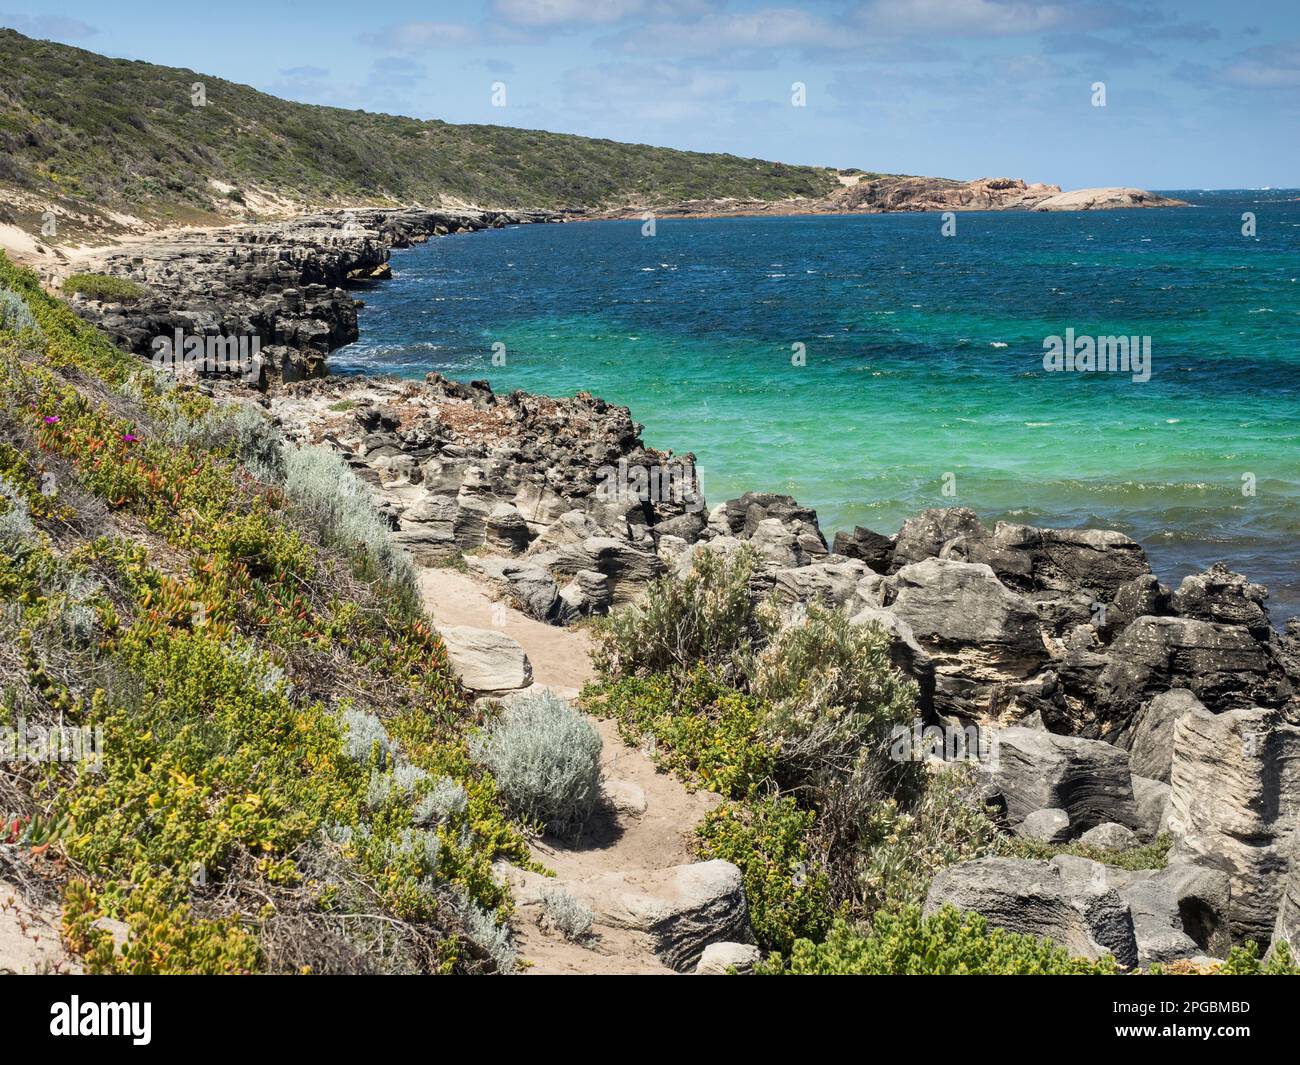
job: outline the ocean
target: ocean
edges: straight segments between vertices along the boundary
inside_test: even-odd
[[[1119,529],[1143,543],[1158,575],[1169,585],[1219,560],[1269,587],[1275,624],[1300,613],[1300,197],[1296,190],[1171,191],[1193,208],[1060,213],[960,212],[949,237],[939,214],[671,220],[616,221],[518,227],[447,237],[392,254],[395,278],[362,292],[361,339],[330,357],[334,372],[387,372],[418,379],[430,371],[558,396],[586,390],[631,409],[649,445],[694,453],[710,505],[748,490],[782,492],[816,508],[826,535],[861,524],[886,534],[926,506],[968,505],[986,520]],[[1114,371],[1081,368],[1089,343],[1110,355]],[[1078,355],[1047,370],[1044,350]],[[1125,360],[1109,344],[1107,337],[1126,338]]]

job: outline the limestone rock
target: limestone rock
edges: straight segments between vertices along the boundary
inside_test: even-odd
[[[1175,689],[1156,696],[1145,704],[1138,713],[1134,727],[1129,735],[1130,761],[1134,773],[1160,781],[1169,782],[1173,754],[1174,726],[1178,719],[1189,712],[1205,712],[1205,706],[1187,689]]]
[[[1134,966],[1139,959],[1130,909],[1113,888],[1100,888],[1089,881],[1063,879],[1059,870],[1048,863],[1010,858],[986,858],[949,866],[934,877],[923,910],[928,915],[947,905],[981,914],[992,926],[1052,939],[1075,955],[1095,960],[1110,952],[1121,966]]]
[[[515,640],[501,632],[465,626],[448,626],[439,631],[447,648],[449,657],[465,688],[476,693],[498,693],[526,687],[532,682],[532,666],[523,650]]]
[[[1266,651],[1243,626],[1172,617],[1141,617],[1128,626],[1112,644],[1108,664],[1098,679],[1097,699],[1102,717],[1102,736],[1124,729],[1143,704],[1172,688],[1187,688],[1212,711],[1252,705],[1281,705],[1290,695],[1290,684],[1279,670],[1275,669]]]
[[[1247,708],[1215,714],[1196,712],[1184,715],[1176,722],[1169,823],[1175,842],[1172,861],[1187,861],[1222,869],[1231,879],[1231,905],[1226,919],[1235,939],[1253,938],[1264,943],[1273,932],[1288,869],[1288,848],[1300,816],[1300,727],[1288,724],[1277,709]]]
[[[836,534],[833,545],[833,551],[835,555],[862,561],[873,571],[884,574],[888,572],[893,558],[894,543],[893,539],[859,526],[854,528],[852,534],[841,532]]]
[[[726,975],[733,971],[738,975],[750,974],[760,959],[760,951],[756,946],[740,943],[723,942],[709,944],[705,949],[695,970],[695,975]]]
[[[709,943],[752,941],[741,871],[733,864],[718,859],[657,870],[630,871],[604,874],[568,885],[572,894],[596,913],[598,922],[645,932],[654,939],[656,952],[669,966],[683,973],[696,966]]]
[[[1070,819],[1065,810],[1053,808],[1032,811],[1015,829],[1016,833],[1022,837],[1052,844],[1058,844],[1068,842],[1070,838]]]
[[[1228,569],[1224,563],[1219,562],[1203,573],[1187,575],[1172,598],[1172,608],[1181,616],[1246,627],[1257,640],[1266,640],[1272,631],[1264,603],[1268,595],[1267,589],[1261,585],[1248,582],[1245,577]]]
[[[1084,832],[1078,841],[1083,845],[1103,850],[1121,850],[1130,849],[1138,845],[1139,841],[1137,834],[1130,827],[1114,822],[1106,822]]]
[[[902,568],[891,578],[894,596],[886,608],[908,625],[920,645],[933,660],[936,676],[936,706],[944,713],[958,713],[972,717],[1002,709],[1015,685],[1037,672],[1049,659],[1033,606],[1001,584],[987,566],[931,558]]]
[[[1180,926],[1197,944],[1201,952],[1220,957],[1226,956],[1233,944],[1228,922],[1232,888],[1229,874],[1217,868],[1176,860],[1152,875],[1151,882],[1172,895],[1172,906],[1177,910]]]
[[[945,544],[960,536],[983,534],[984,528],[976,513],[967,507],[927,509],[920,515],[905,522],[894,540],[894,548],[890,566],[893,572],[911,564],[938,557]]]
[[[995,733],[992,764],[993,783],[1005,800],[1008,823],[1016,826],[1035,810],[1061,809],[1067,812],[1072,829],[1080,832],[1111,821],[1134,828],[1138,823],[1127,753],[1101,741],[1064,736],[1026,728],[1007,728]]]
[[[1171,792],[1171,787],[1168,783],[1134,774],[1132,780],[1134,795],[1138,818],[1137,833],[1139,839],[1144,842],[1150,842],[1167,829]]]

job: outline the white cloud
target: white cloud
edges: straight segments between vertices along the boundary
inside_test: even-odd
[[[639,122],[673,122],[715,115],[720,104],[735,97],[739,88],[733,80],[719,73],[689,69],[670,63],[635,63],[615,62],[571,69],[564,74],[564,92],[566,104],[573,111],[591,115],[614,115]]]
[[[646,6],[644,0],[494,0],[493,9],[498,16],[517,26],[607,25],[642,12]]]
[[[863,45],[866,39],[860,31],[812,12],[791,7],[770,7],[735,13],[718,12],[693,20],[659,20],[628,28],[609,39],[608,44],[628,53],[685,57],[737,51],[781,49],[847,49]]]
[[[1037,2],[1033,0],[870,0],[859,9],[858,18],[866,24],[885,33],[995,36],[1038,33],[1075,24],[1079,21],[1078,10],[1085,5]]]
[[[376,31],[362,33],[357,37],[361,43],[388,51],[424,51],[441,46],[474,44],[478,39],[478,32],[475,28],[461,23],[429,21],[411,21],[383,27]]]
[[[1293,40],[1282,44],[1259,47],[1247,50],[1220,70],[1218,79],[1238,87],[1267,89],[1300,87],[1300,40]]]

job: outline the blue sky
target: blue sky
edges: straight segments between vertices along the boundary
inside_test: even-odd
[[[460,122],[489,122],[799,162],[956,177],[1013,176],[1076,187],[1102,185],[1182,188],[1300,186],[1300,4],[1295,0],[1181,0],[862,0],[791,3],[773,0],[475,0],[447,3],[223,0],[220,4],[0,0],[0,25],[110,55],[196,69],[296,100]],[[791,106],[793,83],[806,85],[806,107]],[[1092,106],[1092,84],[1106,85],[1106,107]],[[505,107],[492,106],[493,83],[505,84]]]

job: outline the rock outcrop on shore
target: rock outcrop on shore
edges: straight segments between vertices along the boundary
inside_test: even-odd
[[[555,220],[555,216],[542,212],[355,209],[323,212],[285,221],[180,233],[106,250],[82,258],[78,271],[105,274],[132,282],[144,289],[143,297],[129,302],[98,301],[74,295],[70,304],[81,317],[104,330],[120,347],[151,358],[156,339],[187,336],[259,339],[260,363],[230,377],[263,389],[270,383],[325,376],[327,354],[357,339],[357,300],[351,291],[358,283],[390,277],[389,251],[449,233]]]
[[[379,379],[311,382],[290,386],[270,404],[290,439],[332,442],[373,486],[401,542],[426,563],[468,551],[472,568],[492,580],[537,618],[560,622],[634,598],[655,576],[687,566],[695,550],[729,551],[747,543],[762,560],[755,588],[789,605],[818,599],[889,624],[913,661],[934,676],[934,711],[941,716],[1010,724],[1035,713],[1049,730],[1139,749],[1152,777],[1168,778],[1168,701],[1181,698],[1215,712],[1259,706],[1300,721],[1297,629],[1279,635],[1267,622],[1262,590],[1221,565],[1189,577],[1174,592],[1158,583],[1139,544],[1114,531],[1045,529],[1002,522],[989,529],[965,507],[926,511],[890,538],[861,529],[827,544],[813,511],[787,496],[751,493],[708,510],[700,494],[692,457],[645,448],[629,412],[585,394],[559,400],[517,392],[500,397],[484,382],[461,385],[434,374],[424,383]],[[629,489],[628,471],[675,471],[676,493]]]
[[[635,600],[658,575],[688,569],[696,551],[732,552],[746,544],[759,558],[752,594],[772,597],[792,619],[815,600],[847,611],[857,622],[880,624],[893,635],[896,664],[918,680],[926,722],[988,731],[992,754],[982,767],[986,791],[1014,831],[1029,838],[1123,850],[1171,834],[1172,864],[1162,873],[1135,874],[1103,865],[1049,870],[1028,862],[1014,871],[1042,895],[1041,920],[1006,902],[1001,866],[986,874],[954,867],[931,892],[937,904],[956,899],[1010,929],[1043,931],[1088,954],[1104,948],[1141,964],[1222,952],[1248,936],[1266,942],[1279,921],[1287,936],[1295,923],[1290,842],[1300,827],[1300,698],[1300,624],[1280,634],[1268,622],[1265,591],[1220,564],[1170,589],[1158,583],[1139,544],[1117,532],[985,523],[964,507],[925,511],[891,537],[860,528],[827,544],[814,511],[785,495],[753,493],[708,508],[694,478],[694,458],[646,448],[630,412],[585,394],[567,399],[495,392],[484,382],[457,384],[432,373],[425,383],[376,378],[301,382],[272,397],[271,408],[288,438],[334,445],[370,485],[397,538],[425,563],[462,558],[504,598],[537,619],[559,624]],[[629,471],[676,469],[679,494],[631,490]]]
[[[1137,188],[1127,187],[1102,187],[1061,192],[1043,199],[1032,205],[1035,211],[1059,211],[1113,209],[1143,207],[1157,207],[1188,206],[1185,202]]]
[[[714,199],[652,204],[603,212],[605,217],[635,217],[644,210],[662,217],[863,213],[1029,210],[1055,211],[1188,206],[1185,202],[1137,188],[1111,187],[1064,191],[1057,184],[1027,183],[1019,178],[989,177],[968,181],[931,177],[895,175],[855,175],[840,179],[845,183],[825,197],[776,200]]]

